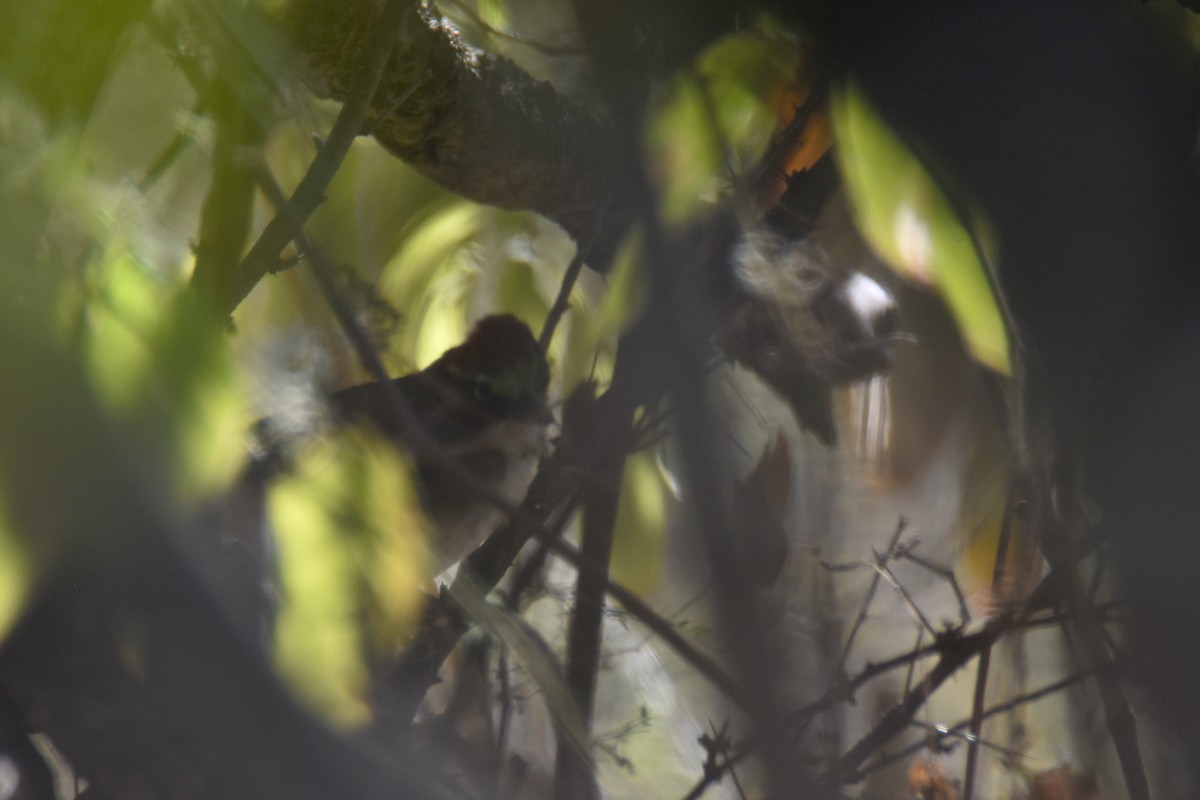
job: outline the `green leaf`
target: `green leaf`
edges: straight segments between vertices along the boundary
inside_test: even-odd
[[[86,323],[79,340],[97,394],[112,412],[145,431],[168,448],[177,468],[172,471],[179,497],[193,500],[214,494],[233,479],[244,452],[243,439],[250,417],[234,367],[223,322],[183,286],[164,281],[149,266],[120,251],[95,265],[94,291],[85,301]]]
[[[671,222],[683,222],[702,205],[715,203],[736,174],[745,174],[765,152],[776,123],[777,112],[772,102],[782,87],[794,78],[798,64],[798,50],[795,40],[765,18],[760,18],[746,30],[723,38],[701,55],[691,71],[679,74],[670,85],[647,127],[647,148],[652,169],[660,187],[663,217]]]
[[[37,565],[25,539],[17,534],[9,522],[7,510],[4,506],[4,497],[0,494],[0,643],[4,640],[23,612],[29,601],[36,578]]]
[[[615,537],[611,566],[613,577],[638,593],[649,591],[656,585],[661,575],[666,522],[668,488],[659,469],[655,452],[650,448],[631,455],[626,461],[615,527]]]
[[[641,315],[648,296],[648,279],[645,273],[642,255],[642,237],[639,231],[628,237],[620,249],[608,276],[608,284],[597,317],[599,335],[616,337]]]
[[[1007,375],[1010,371],[1008,332],[979,254],[984,244],[975,241],[941,188],[911,151],[890,130],[857,87],[849,83],[835,91],[830,104],[837,145],[835,150],[859,229],[876,252],[896,270],[912,279],[935,286],[945,299],[973,356],[988,367]]]
[[[294,473],[273,485],[268,497],[268,509],[278,541],[282,595],[275,654],[277,667],[299,696],[333,725],[348,728],[363,724],[371,717],[365,696],[369,681],[366,655],[387,652],[417,623],[421,601],[420,585],[427,577],[429,558],[425,544],[428,524],[420,510],[407,463],[394,448],[367,435],[350,434],[317,442],[301,457]]]

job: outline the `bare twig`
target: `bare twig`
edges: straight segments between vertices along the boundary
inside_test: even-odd
[[[836,671],[839,676],[844,673],[846,660],[860,630],[866,619],[870,606],[881,580],[881,576],[877,571],[873,576],[858,612],[842,649],[838,662]],[[907,525],[905,518],[900,518],[887,547],[887,552],[894,550]]]
[[[136,184],[138,190],[144,193],[149,192],[195,139],[194,135],[188,131],[184,130],[177,133],[154,160]],[[196,118],[203,113],[208,105],[205,98],[199,97],[189,113]]]
[[[1107,726],[1114,745],[1131,800],[1150,800],[1151,796],[1136,728],[1136,722],[1128,700],[1112,671],[1105,668],[1110,658],[1106,641],[1106,635],[1079,577],[1074,560],[1067,555],[1072,550],[1067,544],[1067,532],[1052,523],[1042,539],[1047,545],[1044,549],[1047,559],[1060,575],[1066,606],[1077,627],[1086,663],[1096,670],[1096,679],[1105,713]]]
[[[946,644],[939,660],[910,693],[888,711],[878,724],[842,755],[829,771],[829,777],[839,783],[849,778],[866,759],[907,726],[915,714],[945,681],[979,653],[988,647],[1011,627],[1011,618],[1006,616],[994,619],[978,633],[965,636],[950,634],[950,638],[942,637]]]
[[[896,551],[895,556],[912,562],[936,575],[950,585],[958,603],[960,614],[960,624],[964,626],[970,623],[971,616],[967,602],[955,575],[953,569],[937,565],[916,554],[912,547]]]
[[[876,553],[871,563],[872,568],[900,594],[910,612],[923,628],[936,638],[937,632],[911,595],[887,565],[887,556]]]
[[[607,593],[620,604],[633,617],[657,636],[683,660],[722,691],[729,699],[740,705],[744,704],[744,693],[736,682],[719,664],[699,650],[680,633],[678,627],[657,613],[632,591],[609,578],[606,587]],[[557,555],[565,556],[573,547],[563,542],[555,551]]]
[[[974,788],[986,693],[992,650],[989,646],[980,654],[974,690],[972,717],[969,732],[963,783],[963,800],[971,800]],[[1010,480],[997,546],[991,589],[993,597],[998,597],[1003,588],[1006,564],[1017,500],[1014,482]]]
[[[576,251],[566,270],[556,298],[548,313],[539,338],[539,344],[543,351],[547,351],[559,322],[570,306],[570,295],[584,266],[593,242],[603,224],[604,206],[597,213],[596,230],[586,242],[577,243]]]
[[[981,715],[984,720],[997,715],[1009,712],[1023,705],[1035,702],[1060,691],[1083,680],[1091,674],[1091,670],[1082,670],[1039,689],[1016,697],[990,708]],[[867,775],[911,756],[928,746],[927,742],[921,741],[880,758],[845,778],[849,782],[855,782],[862,779]],[[972,719],[967,719],[948,727],[937,726],[938,733],[944,736],[963,732],[970,726]]]

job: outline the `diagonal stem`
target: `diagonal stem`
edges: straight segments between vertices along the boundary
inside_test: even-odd
[[[231,313],[263,276],[284,268],[278,256],[324,199],[326,190],[349,151],[354,139],[363,132],[368,112],[385,67],[397,43],[403,23],[415,4],[414,0],[389,0],[376,24],[359,70],[327,139],[323,142],[309,168],[284,207],[280,207],[235,270],[227,296],[222,298],[222,313]]]

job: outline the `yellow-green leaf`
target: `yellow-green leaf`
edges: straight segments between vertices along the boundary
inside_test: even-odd
[[[4,498],[0,494],[0,642],[4,641],[29,601],[35,579],[36,565],[26,543],[11,527],[4,504]]]
[[[833,93],[831,108],[837,145],[836,152],[859,229],[878,254],[894,268],[909,278],[935,286],[945,299],[975,359],[1004,375],[1010,372],[1008,333],[976,242],[933,177],[876,113],[861,90],[849,83]]]
[[[799,54],[795,40],[767,18],[762,16],[742,31],[723,38],[702,54],[692,69],[677,76],[666,91],[647,128],[647,145],[651,167],[659,184],[664,218],[672,222],[684,221],[702,205],[714,203],[736,174],[745,174],[766,150],[778,116],[772,102],[782,87],[796,76]]]
[[[365,723],[371,715],[364,699],[369,680],[365,657],[370,652],[387,652],[410,631],[419,613],[421,584],[427,577],[426,521],[419,507],[406,461],[394,448],[362,432],[316,442],[301,456],[293,474],[278,481],[269,493],[268,508],[278,542],[282,594],[275,653],[279,670],[300,697],[335,726],[352,727]]]
[[[634,453],[626,461],[617,514],[611,572],[616,579],[635,591],[646,592],[655,586],[661,575],[664,537],[665,533],[668,489],[659,470],[655,453],[651,448]]]
[[[187,287],[154,274],[153,269],[120,251],[94,265],[93,289],[85,299],[85,324],[79,338],[94,387],[110,410],[146,431],[154,440],[163,443],[174,461],[174,487],[182,498],[195,499],[211,495],[229,483],[238,469],[249,413],[238,383],[223,321],[209,311]]]

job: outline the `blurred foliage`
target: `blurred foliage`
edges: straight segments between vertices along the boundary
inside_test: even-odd
[[[857,86],[847,84],[835,91],[831,103],[838,158],[859,230],[884,260],[909,278],[936,287],[947,302],[974,358],[1004,375],[1010,371],[1008,334],[981,253],[986,252],[988,243],[971,238],[983,234],[984,223],[973,219],[968,227],[930,172],[886,125]]]
[[[4,498],[0,494],[0,641],[4,638],[19,619],[31,597],[32,588],[36,579],[37,566],[28,549],[29,542],[13,528],[4,504]]]
[[[261,353],[281,351],[317,376],[286,402],[314,402],[314,394],[366,378],[303,261],[261,282],[229,321],[211,314],[193,281],[210,269],[226,275],[270,216],[247,166],[262,160],[287,192],[302,178],[338,110],[294,85],[286,44],[268,17],[284,0],[42,0],[9,6],[0,33],[0,307],[6,322],[82,367],[77,395],[98,400],[128,462],[150,465],[143,490],[168,493],[162,505],[187,513],[220,493],[246,463],[245,434],[281,385],[262,380]],[[428,532],[404,457],[362,432],[313,442],[269,494],[269,511],[277,534],[282,593],[275,662],[300,696],[330,723],[352,729],[369,721],[368,682],[373,660],[390,653],[410,635],[429,579]],[[341,269],[350,299],[377,337],[388,368],[396,375],[423,367],[461,340],[473,321],[487,313],[512,312],[537,333],[554,303],[575,246],[561,230],[534,214],[485,208],[445,192],[365,138],[356,142],[306,230]],[[1009,341],[986,272],[986,221],[975,220],[873,111],[866,97],[852,84],[835,92],[831,111],[837,154],[860,228],[876,250],[904,274],[933,286],[945,297],[975,358],[998,372],[1009,371]],[[764,16],[708,48],[693,65],[661,86],[644,141],[667,221],[678,224],[727,195],[752,209],[739,181],[756,167],[778,125],[781,106],[800,103],[801,48],[795,37]],[[553,402],[585,380],[610,381],[618,337],[643,310],[648,296],[635,232],[606,277],[586,272],[565,298],[570,308],[550,346]],[[514,27],[569,51],[571,5],[550,0],[463,0],[449,3],[471,41],[510,54],[559,85],[580,86],[580,58],[511,33]],[[621,489],[612,575],[640,593],[660,584],[673,478],[650,448],[628,458]],[[49,560],[6,510],[16,506],[0,486],[0,638],[17,622]],[[506,641],[558,713],[574,708],[553,659],[522,621],[466,589],[459,600],[487,631]],[[976,583],[986,583],[1004,509],[997,476],[985,475],[963,514]],[[1172,3],[1146,4],[1171,47],[1195,57],[1197,17]],[[808,164],[829,145],[825,119],[820,113],[792,165]],[[64,469],[46,497],[78,497],[77,469]],[[46,422],[75,408],[65,397],[34,397]],[[590,732],[576,719],[558,720],[574,746],[587,751]],[[62,511],[46,503],[44,528],[52,530]],[[695,623],[692,636],[706,640],[707,628]]]
[[[313,707],[334,725],[353,726],[369,721],[367,657],[384,655],[411,630],[420,614],[423,581],[427,581],[430,558],[425,544],[429,524],[421,513],[408,462],[392,447],[365,434],[324,439],[305,450],[294,471],[273,485],[267,504],[276,535],[282,579],[281,606],[276,629],[276,659],[281,672]]]
[[[671,222],[682,223],[703,206],[715,203],[739,177],[747,175],[765,152],[777,122],[776,98],[795,80],[800,64],[797,40],[767,17],[759,17],[743,31],[720,40],[699,57],[692,69],[677,76],[666,89],[647,129],[650,162],[659,184],[664,217]]]
[[[632,455],[626,460],[618,506],[611,568],[614,578],[636,592],[648,593],[659,584],[663,568],[663,548],[666,532],[669,488],[659,467],[655,448],[646,448]]]
[[[263,377],[261,357],[279,337],[295,345],[290,355],[328,370],[307,392],[361,381],[365,377],[304,265],[264,280],[236,311],[232,326],[210,313],[192,282],[205,257],[227,271],[269,215],[247,178],[247,160],[261,157],[287,191],[300,180],[315,153],[313,133],[327,131],[338,109],[297,89],[286,67],[286,48],[258,5],[221,0],[104,3],[88,1],[22,5],[0,35],[0,231],[7,244],[0,256],[0,284],[7,321],[44,337],[85,366],[83,393],[94,394],[123,436],[130,458],[167,466],[158,478],[178,509],[197,509],[227,486],[246,462],[246,432],[263,408],[279,408],[259,393],[281,388]],[[389,303],[397,312],[393,335],[381,342],[389,368],[398,374],[424,366],[462,338],[472,321],[487,313],[511,311],[538,332],[555,297],[574,246],[559,229],[534,215],[481,207],[449,194],[409,169],[369,140],[358,140],[309,225],[311,235],[347,273],[347,284],[379,287],[351,300]],[[356,436],[346,442],[320,442],[302,456],[297,473],[273,491],[269,508],[278,527],[284,605],[280,614],[279,668],[309,703],[339,725],[363,723],[366,658],[392,650],[410,628],[426,575],[425,528],[410,487],[407,465],[392,451]],[[604,280],[589,274],[577,283],[550,353],[557,377],[607,379],[619,329],[630,317],[619,294],[609,298]],[[20,533],[0,524],[0,633],[13,623],[31,593],[36,570]],[[507,25],[504,2],[479,9],[489,25]],[[54,415],[63,405],[45,397],[45,414]],[[75,39],[87,39],[76,53],[63,48]],[[560,383],[550,390],[553,400],[571,387]]]
[[[244,433],[251,421],[236,379],[224,325],[178,282],[163,281],[152,269],[129,254],[120,252],[92,263],[84,294],[73,298],[78,305],[76,343],[84,357],[97,395],[114,414],[140,427],[139,434],[174,448],[176,490],[180,496],[195,499],[212,496],[232,480],[242,461]]]

